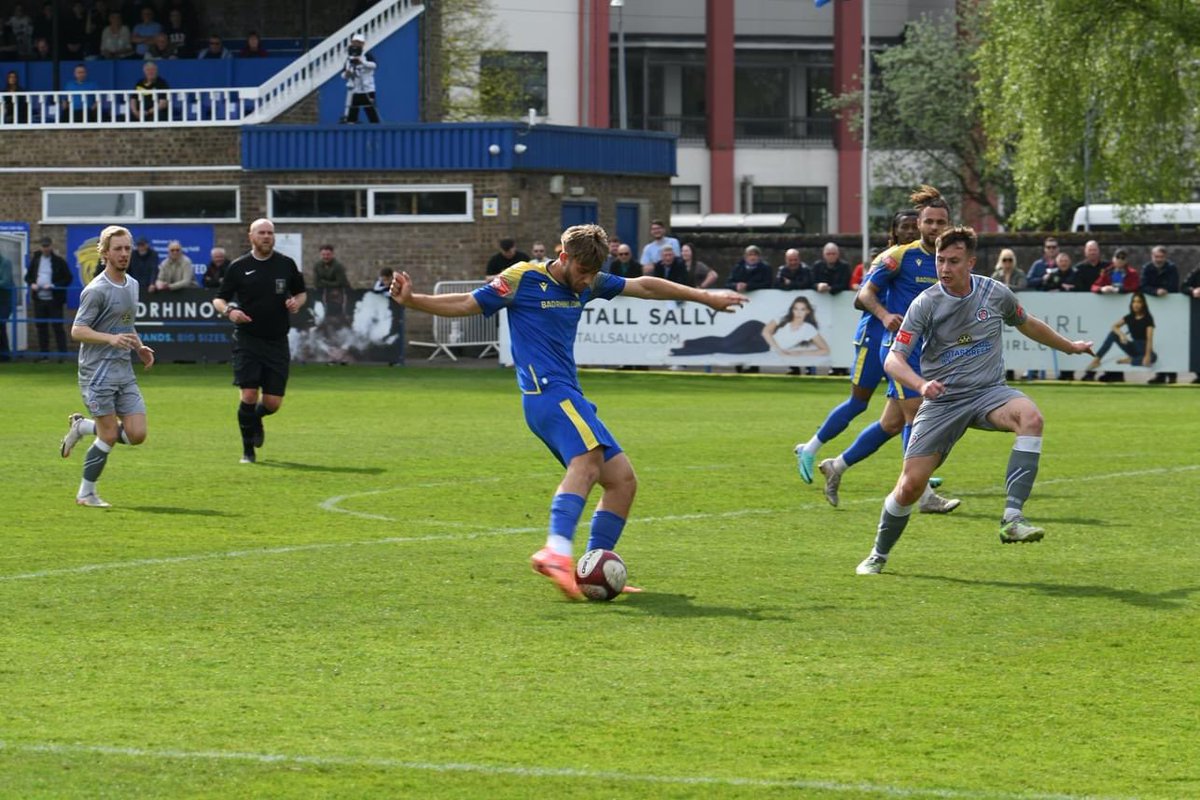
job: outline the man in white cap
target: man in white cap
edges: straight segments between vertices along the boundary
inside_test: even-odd
[[[346,63],[341,75],[347,82],[347,103],[346,114],[342,121],[349,123],[358,123],[359,108],[364,108],[369,122],[379,123],[380,119],[375,106],[375,71],[377,66],[373,56],[365,53],[366,47],[365,37],[357,32],[351,38]]]

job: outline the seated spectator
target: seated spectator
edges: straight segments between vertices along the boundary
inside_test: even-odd
[[[164,30],[174,54],[174,57],[183,58],[191,58],[193,51],[191,45],[192,37],[190,28],[186,24],[183,12],[179,9],[170,9],[168,16],[168,22]]]
[[[207,289],[218,289],[223,280],[229,264],[225,248],[215,247],[210,250],[210,261],[207,265],[203,280],[203,287]]]
[[[129,108],[131,117],[136,120],[151,120],[167,117],[168,103],[167,91],[170,85],[159,76],[157,63],[153,60],[144,62],[143,69],[143,78],[135,86],[135,94],[131,96]]]
[[[514,264],[528,261],[530,257],[517,249],[513,239],[506,238],[499,241],[500,252],[493,255],[486,264],[486,276],[492,276],[498,274]]]
[[[643,266],[643,274],[665,279],[672,282],[685,285],[691,285],[685,262],[676,255],[673,245],[663,244],[659,251],[659,260],[649,268]]]
[[[19,83],[19,74],[14,70],[10,70],[6,75],[5,85],[3,89],[3,96],[0,103],[0,120],[10,123],[27,123],[29,119],[29,98],[11,96],[25,91]]]
[[[694,245],[686,243],[681,246],[681,255],[689,277],[690,285],[700,288],[709,288],[715,285],[719,279],[718,273],[706,264],[695,259]]]
[[[73,71],[73,81],[63,87],[64,91],[79,92],[70,94],[68,98],[61,101],[62,118],[71,121],[85,121],[94,122],[100,119],[98,96],[93,94],[83,94],[83,92],[99,92],[99,86],[88,78],[87,67],[83,64],[77,64]]]
[[[609,239],[609,253],[601,267],[601,272],[607,273],[611,273],[612,264],[617,261],[617,252],[622,242],[619,237],[614,234]]]
[[[69,11],[60,22],[62,49],[61,55],[64,59],[73,60],[81,60],[89,54],[89,17],[82,0],[74,0]]]
[[[138,55],[143,57],[156,36],[163,31],[161,24],[155,18],[155,12],[152,6],[147,5],[142,7],[140,17],[141,21],[132,29],[131,40]]]
[[[991,277],[1014,291],[1021,291],[1027,288],[1027,277],[1025,272],[1016,266],[1016,256],[1013,250],[1004,247],[1000,253],[995,267]]]
[[[154,37],[152,42],[147,48],[143,57],[146,60],[153,60],[176,59],[178,56],[168,36],[165,32],[161,32]]]
[[[213,35],[208,38],[207,47],[201,50],[196,57],[199,59],[223,59],[232,58],[233,54],[223,44],[222,39],[218,36]]]
[[[802,261],[798,250],[793,248],[787,250],[785,254],[785,264],[780,267],[775,277],[774,288],[784,290],[800,290],[813,288],[813,277],[811,269]]]
[[[1120,248],[1114,251],[1113,260],[1101,270],[1100,274],[1091,286],[1091,291],[1097,293],[1128,293],[1137,292],[1140,287],[1140,272],[1127,263],[1127,250]]]
[[[155,291],[160,292],[192,288],[196,288],[195,273],[194,267],[189,257],[184,254],[181,243],[177,240],[173,240],[168,243],[168,257],[158,265],[158,271],[154,286]]]
[[[851,269],[848,263],[840,258],[840,248],[832,241],[823,246],[822,255],[822,260],[813,265],[814,288],[820,293],[836,294],[848,289]]]
[[[334,246],[327,243],[320,247],[320,257],[314,268],[313,288],[322,289],[338,288],[347,289],[351,288],[345,268],[335,257]]]
[[[1084,292],[1090,291],[1092,286],[1108,263],[1101,260],[1100,248],[1098,242],[1091,240],[1085,244],[1084,260],[1075,264],[1061,286],[1065,291]]]
[[[543,265],[547,264],[549,260],[546,256],[546,245],[540,241],[535,241],[531,247],[531,257],[528,263]]]
[[[12,14],[7,21],[7,26],[11,32],[15,45],[17,57],[21,59],[28,58],[33,48],[33,21],[27,13],[23,4],[18,2],[14,4]]]
[[[1129,306],[1129,313],[1116,322],[1087,369],[1082,379],[1086,381],[1094,379],[1094,372],[1101,364],[1104,357],[1114,344],[1126,353],[1126,357],[1118,358],[1117,363],[1143,367],[1147,367],[1157,361],[1157,354],[1153,352],[1154,322],[1153,316],[1149,313],[1145,296],[1141,291],[1133,291]],[[1123,382],[1123,373],[1107,373],[1101,377],[1101,381],[1112,382]]]
[[[861,287],[866,269],[863,262],[859,262],[852,271],[849,282],[849,289],[857,292]],[[867,264],[873,263],[880,253],[879,248],[871,248],[868,255]]]
[[[1063,284],[1070,274],[1072,261],[1070,254],[1064,251],[1057,254],[1043,270],[1039,288],[1043,291],[1065,291]]]
[[[378,277],[375,282],[370,291],[376,294],[388,295],[394,275],[394,271],[389,267],[384,267],[380,269]]]
[[[130,30],[124,25],[120,12],[110,12],[108,26],[104,29],[101,35],[100,54],[102,58],[111,59],[121,59],[129,57],[135,53],[132,43]]]
[[[127,273],[138,281],[141,291],[151,293],[155,291],[155,281],[159,260],[157,253],[150,245],[145,236],[137,237]]]
[[[48,62],[54,60],[54,56],[49,44],[49,40],[45,37],[39,37],[35,39],[33,51],[29,58],[32,61]]]
[[[238,56],[244,58],[261,57],[265,57],[269,54],[262,46],[261,40],[257,32],[251,31],[247,36],[246,45],[239,51]]]
[[[1042,257],[1033,263],[1027,275],[1027,288],[1031,290],[1042,290],[1041,283],[1046,270],[1054,265],[1059,251],[1059,244],[1056,238],[1049,237],[1044,240]]]
[[[745,248],[743,259],[734,266],[726,286],[740,293],[762,289],[769,289],[772,285],[773,274],[770,266],[761,260],[761,251],[756,245],[751,245]]]
[[[617,260],[610,265],[610,270],[611,274],[626,278],[630,278],[637,277],[642,274],[642,268],[634,261],[632,251],[629,245],[622,243],[617,247]]]

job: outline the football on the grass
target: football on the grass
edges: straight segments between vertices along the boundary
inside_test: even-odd
[[[620,556],[611,550],[595,549],[587,552],[578,560],[576,571],[576,576],[579,589],[589,600],[608,601],[619,595],[625,587],[627,576],[626,566]]]

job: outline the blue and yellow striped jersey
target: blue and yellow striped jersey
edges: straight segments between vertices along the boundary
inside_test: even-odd
[[[573,350],[578,326],[584,306],[593,299],[611,299],[621,294],[626,282],[624,278],[607,273],[598,273],[590,288],[579,294],[554,279],[545,265],[521,262],[507,268],[472,294],[487,317],[503,309],[507,309],[512,352],[519,386],[523,393],[538,393],[551,384],[561,383],[579,390]]]
[[[892,247],[879,256],[879,266],[874,269],[868,279],[879,291],[880,299],[889,312],[904,315],[915,298],[924,291],[938,282],[934,255],[922,246],[921,239],[913,242]],[[891,335],[887,332],[884,343],[890,345]]]

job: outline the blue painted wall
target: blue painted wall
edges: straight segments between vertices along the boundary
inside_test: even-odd
[[[405,123],[416,122],[420,119],[419,96],[419,19],[415,19],[384,41],[376,43],[368,42],[368,52],[374,56],[378,65],[376,73],[376,102],[382,121],[388,123]],[[319,91],[319,121],[323,124],[337,123],[344,113],[347,93],[345,81],[339,75],[324,84]],[[366,117],[360,112],[360,124]]]

